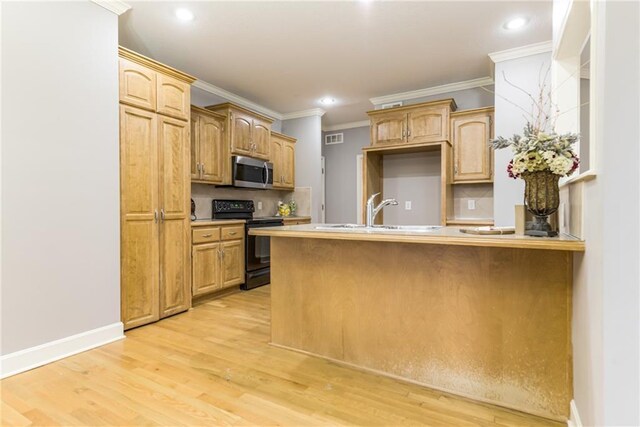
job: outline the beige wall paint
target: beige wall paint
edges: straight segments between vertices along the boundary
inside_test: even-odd
[[[1,354],[5,355],[115,323],[120,322],[118,94],[117,47],[118,40],[116,15],[91,2],[2,2],[1,32],[2,44],[2,191]]]

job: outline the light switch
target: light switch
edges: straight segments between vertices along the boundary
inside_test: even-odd
[[[475,210],[476,208],[476,201],[472,199],[470,200],[468,200],[468,209],[471,210]]]
[[[258,210],[262,210],[262,203],[263,202],[259,201],[258,200],[257,205]]]
[[[405,210],[411,210],[412,208],[412,202],[410,201],[405,201]]]

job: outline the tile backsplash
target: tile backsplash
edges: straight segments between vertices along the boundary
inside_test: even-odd
[[[454,219],[493,219],[493,183],[485,184],[456,184],[453,187],[454,201]],[[471,210],[467,208],[469,200],[475,200],[475,209]]]
[[[198,219],[211,219],[212,211],[211,203],[213,199],[253,200],[256,208],[254,216],[271,216],[276,214],[279,201],[287,202],[293,199],[296,201],[297,207],[296,215],[301,216],[308,216],[310,213],[311,188],[307,187],[296,187],[294,191],[286,190],[259,190],[241,189],[226,187],[216,187],[212,185],[194,183],[191,186],[191,197],[194,201],[196,205],[196,215]],[[258,209],[258,202],[262,202],[262,209]]]

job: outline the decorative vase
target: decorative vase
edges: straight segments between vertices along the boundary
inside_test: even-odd
[[[560,199],[559,194],[559,175],[554,174],[550,171],[539,171],[535,172],[523,172],[521,176],[525,182],[525,187],[524,202],[527,208],[535,217],[535,221],[528,223],[525,232],[526,235],[543,237],[553,237],[558,235],[558,232],[552,228],[548,221],[548,216],[556,212],[559,206]]]

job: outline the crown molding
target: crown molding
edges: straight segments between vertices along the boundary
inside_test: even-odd
[[[370,127],[370,121],[368,120],[363,121],[350,122],[346,123],[326,126],[322,128],[322,131],[327,132],[354,128],[365,127]]]
[[[283,120],[283,114],[280,113],[258,104],[238,95],[201,80],[197,80],[191,85],[197,88],[218,96],[222,97],[231,102],[278,120]]]
[[[519,47],[487,54],[494,63],[510,60],[521,58],[547,52],[551,52],[553,49],[553,45],[552,40]]]
[[[123,1],[119,0],[90,0],[94,3],[114,13],[119,16],[127,11],[133,7]]]
[[[287,120],[301,118],[306,117],[317,116],[321,117],[327,112],[320,108],[315,108],[311,109],[294,112],[282,114],[282,120]]]
[[[378,105],[388,103],[413,99],[421,98],[429,96],[452,92],[490,85],[494,85],[494,80],[490,77],[484,77],[475,79],[436,86],[417,90],[370,98],[370,102],[374,105]]]

